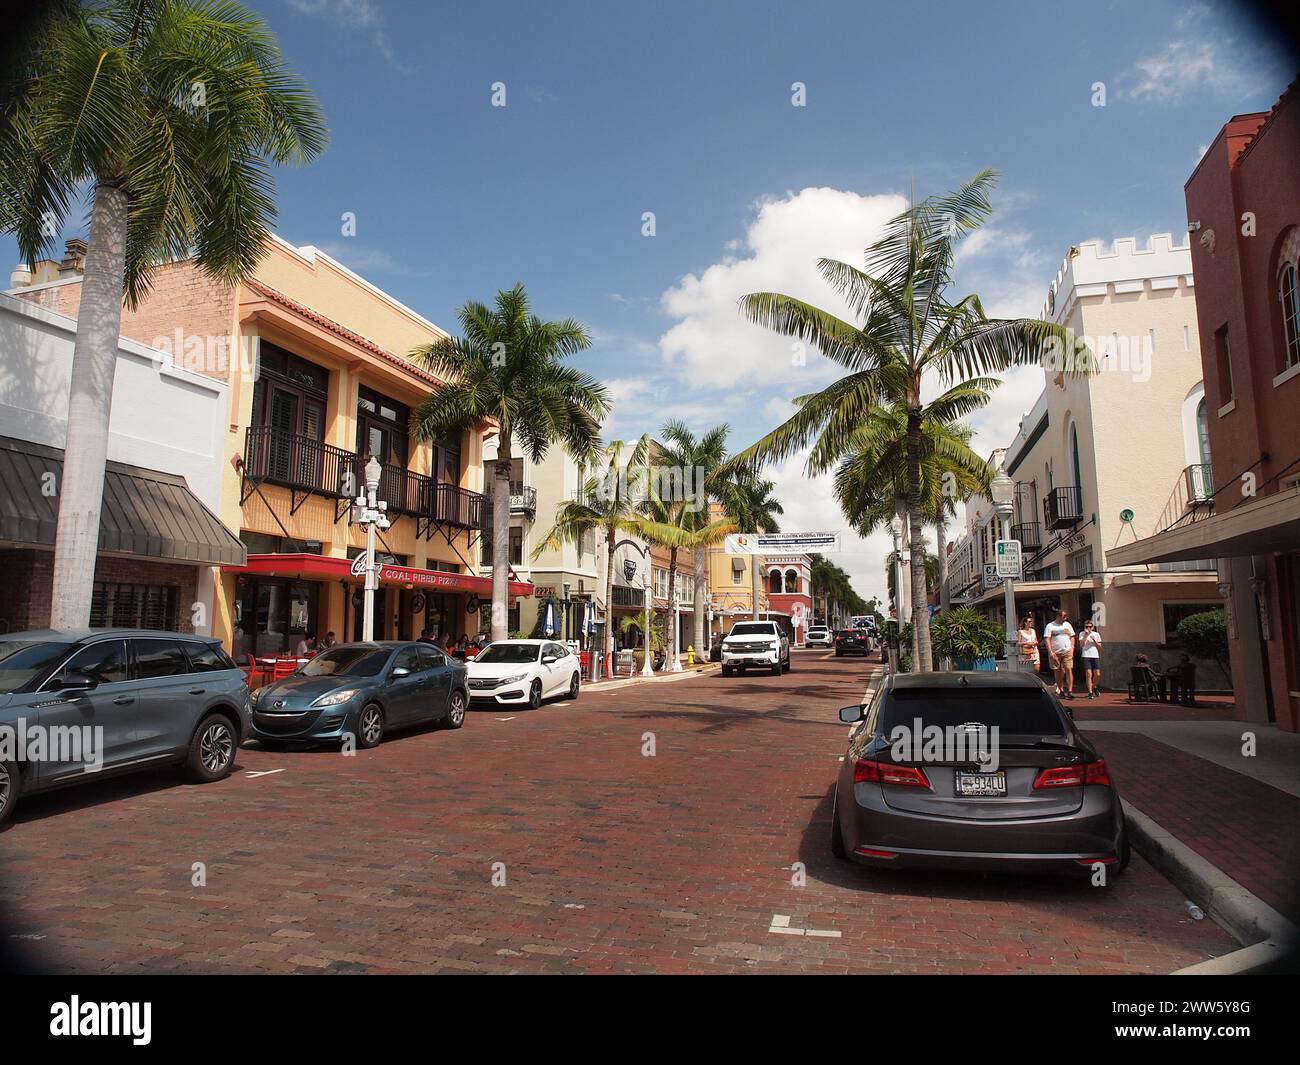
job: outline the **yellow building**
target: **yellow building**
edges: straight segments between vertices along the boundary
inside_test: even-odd
[[[376,638],[416,638],[427,628],[448,639],[481,629],[479,606],[490,602],[490,579],[478,574],[478,545],[484,516],[483,443],[495,430],[487,423],[455,440],[417,441],[409,418],[439,380],[406,357],[413,349],[445,335],[438,327],[320,251],[273,238],[252,278],[233,287],[210,280],[189,260],[157,268],[149,296],[137,309],[124,312],[122,334],[172,354],[177,363],[229,382],[219,517],[248,548],[248,564],[215,573],[212,629],[239,659],[294,650],[302,640],[333,634],[338,642],[360,638],[362,577],[351,574],[352,559],[364,550],[364,530],[349,523],[349,503],[364,487],[363,467],[372,453],[384,466],[378,496],[387,502],[391,526],[376,537],[382,566],[375,615]],[[39,301],[75,317],[82,278],[73,273],[39,292]],[[530,583],[511,581],[512,598],[531,594]]]

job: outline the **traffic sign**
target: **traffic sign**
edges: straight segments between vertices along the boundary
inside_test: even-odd
[[[1003,578],[1020,579],[1022,575],[1022,554],[1021,541],[1014,540],[997,540],[996,545],[996,555],[995,572],[997,576]]]

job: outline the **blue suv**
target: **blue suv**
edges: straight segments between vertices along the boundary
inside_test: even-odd
[[[252,726],[246,677],[214,639],[155,630],[88,629],[73,631],[27,631],[0,636],[0,825],[11,816],[20,795],[168,764],[184,765],[193,779],[206,783],[229,775],[237,748]]]

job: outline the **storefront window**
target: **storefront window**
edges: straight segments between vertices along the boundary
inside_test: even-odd
[[[292,653],[304,638],[317,637],[316,625],[319,603],[319,582],[258,577],[240,579],[235,605],[233,645],[235,656],[242,660],[248,653],[260,657]]]

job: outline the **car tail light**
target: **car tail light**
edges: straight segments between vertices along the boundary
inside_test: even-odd
[[[865,856],[886,859],[896,859],[898,856],[896,852],[875,849],[863,846],[855,847],[855,853]]]
[[[910,786],[930,788],[930,784],[923,770],[918,767],[898,765],[893,763],[863,760],[856,760],[854,767],[854,783],[871,782],[900,786]]]
[[[1075,859],[1075,863],[1082,866],[1091,866],[1095,864],[1100,864],[1105,865],[1116,864],[1120,861],[1116,855],[1110,857]]]
[[[1077,787],[1086,785],[1111,786],[1111,781],[1106,763],[1100,759],[1091,763],[1041,770],[1034,782],[1033,790],[1064,787]]]

